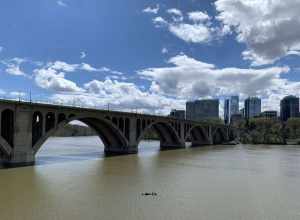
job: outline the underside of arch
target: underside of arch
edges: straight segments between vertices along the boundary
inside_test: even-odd
[[[8,144],[6,140],[1,137],[0,138],[0,149],[1,153],[5,155],[5,156],[9,156],[12,152],[12,147]]]
[[[227,140],[226,136],[222,130],[223,129],[218,128],[214,133],[213,138],[213,144],[215,144],[216,145],[225,143],[227,141],[226,138]]]
[[[70,119],[62,122],[48,132],[42,137],[37,142],[33,147],[34,152],[37,153],[38,151],[47,139],[60,129],[70,122],[75,120],[80,121],[87,125],[95,131],[102,141],[105,147],[105,152],[108,153],[119,153],[126,152],[128,144],[128,142],[121,132],[118,129],[118,128],[113,125],[108,121],[104,119],[90,118],[77,118],[73,117]]]
[[[105,121],[92,118],[86,118],[78,120],[86,124],[97,132],[98,135],[101,139],[105,146],[105,150],[106,152],[113,151],[118,151],[122,149],[126,149],[127,145],[128,147],[128,142],[121,132],[118,128]]]
[[[146,134],[146,133],[151,131],[152,130],[156,132],[160,140],[160,149],[163,150],[186,147],[185,146],[185,143],[181,141],[175,130],[172,127],[172,126],[166,123],[160,122],[156,123],[149,124],[151,125],[146,128],[145,128],[138,139],[137,144],[138,145],[143,138]]]
[[[194,147],[206,145],[210,145],[211,143],[208,133],[209,132],[205,132],[204,128],[200,126],[196,126],[191,129],[188,137],[187,138],[191,140],[192,147]]]

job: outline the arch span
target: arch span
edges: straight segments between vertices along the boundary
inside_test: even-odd
[[[7,109],[3,111],[2,110],[1,117],[1,135],[4,140],[13,148],[14,144],[14,121],[15,123],[14,116],[14,111],[10,110],[12,109]]]
[[[13,149],[12,148],[7,141],[0,136],[0,150],[5,156],[9,157],[11,154]]]
[[[124,136],[120,130],[112,122],[108,120],[103,118],[89,117],[77,117],[73,116],[73,117],[66,119],[55,126],[39,139],[35,145],[34,143],[33,150],[35,154],[36,154],[45,142],[49,137],[54,135],[57,131],[65,126],[69,123],[73,121],[79,121],[87,125],[95,131],[102,141],[104,145],[106,153],[123,153],[121,152],[127,153],[128,140]]]
[[[159,138],[160,142],[160,150],[169,149],[181,148],[185,147],[185,142],[181,140],[178,134],[175,129],[171,126],[171,124],[164,122],[153,122],[149,123],[146,127],[146,125],[145,121],[144,123],[142,122],[146,120],[139,120],[141,121],[137,121],[138,126],[136,128],[141,130],[137,131],[137,147],[147,133],[148,133],[152,130],[155,131]]]
[[[213,139],[213,144],[217,145],[225,143],[227,140],[226,134],[224,133],[223,129],[219,128],[216,128],[215,132],[214,130],[212,137],[213,137],[212,141]]]
[[[205,128],[201,126],[197,125],[190,128],[190,129],[187,133],[187,135],[185,139],[186,141],[189,140],[190,140],[192,144],[191,146],[193,147],[206,145],[210,145],[211,143],[210,137],[209,134],[208,128]]]
[[[43,116],[41,112],[37,111],[33,113],[32,120],[32,146],[34,146],[38,140],[42,137],[43,133]]]

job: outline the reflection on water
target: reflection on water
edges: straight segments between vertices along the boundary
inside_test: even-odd
[[[143,143],[138,155],[103,158],[103,148],[99,147],[99,142],[94,138],[59,138],[51,139],[43,148],[38,156],[39,166],[4,170],[0,170],[0,219],[40,220],[67,219],[82,220],[98,219],[105,220],[126,219],[130,220],[137,219],[195,219],[230,220],[241,219],[245,220],[262,219],[300,219],[300,149],[295,146],[221,146],[158,152],[158,142]],[[143,196],[144,192],[154,192],[158,196]]]

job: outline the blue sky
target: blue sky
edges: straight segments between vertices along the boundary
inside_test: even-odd
[[[270,2],[266,0],[223,0],[211,1],[189,0],[182,1],[168,0],[155,1],[133,0],[126,1],[92,0],[31,0],[25,1],[5,0],[0,2],[0,78],[0,97],[15,98],[21,94],[26,100],[30,90],[34,100],[49,100],[64,103],[104,108],[109,103],[112,108],[129,111],[136,108],[140,111],[165,114],[172,108],[183,108],[186,100],[205,98],[221,98],[236,94],[240,95],[242,100],[248,96],[257,95],[263,99],[263,109],[278,109],[279,100],[285,95],[292,94],[299,95],[300,20],[298,14],[300,2],[292,0],[283,1],[277,0]]]

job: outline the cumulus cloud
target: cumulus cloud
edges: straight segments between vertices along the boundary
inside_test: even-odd
[[[150,90],[162,95],[170,97],[177,97],[181,99],[194,99],[226,96],[230,94],[239,94],[244,97],[255,95],[262,97],[269,104],[274,97],[275,96],[282,97],[288,94],[299,94],[298,88],[299,90],[300,83],[290,81],[281,77],[290,70],[288,67],[274,67],[258,69],[254,68],[247,69],[233,68],[218,68],[214,65],[200,61],[183,54],[181,54],[169,59],[167,67],[153,68],[149,68],[138,72],[138,74],[152,82]],[[278,101],[277,97],[275,100]]]
[[[52,96],[52,99],[61,102],[65,103],[70,104],[76,103],[78,105],[82,105],[90,107],[96,107],[105,108],[109,105],[111,109],[118,110],[126,111],[130,111],[138,109],[139,112],[151,113],[164,114],[168,114],[171,107],[175,107],[180,108],[184,107],[184,100],[177,100],[173,98],[168,98],[149,91],[144,91],[133,83],[122,82],[115,80],[107,79],[103,81],[93,80],[85,84],[84,83],[85,92],[81,93],[75,95],[70,93],[68,94],[56,94]]]
[[[82,59],[86,58],[87,55],[86,52],[82,51],[81,53],[80,51],[80,58]]]
[[[26,74],[20,67],[22,63],[26,62],[26,59],[16,57],[8,60],[3,60],[1,63],[6,66],[6,68],[5,70],[8,74],[18,76],[26,76]]]
[[[20,76],[24,76],[26,75],[25,72],[24,72],[19,68],[21,67],[15,64],[9,64],[7,69],[6,70],[7,73],[13,75]]]
[[[156,14],[159,12],[160,6],[158,4],[154,7],[150,7],[150,6],[144,9],[143,12],[145,13]]]
[[[85,71],[90,72],[101,71],[101,70],[94,67],[89,64],[85,63],[77,64],[71,64],[61,61],[57,61],[53,62],[49,62],[43,67],[34,70],[34,79],[37,85],[42,88],[57,92],[82,92],[85,90],[81,88],[74,82],[65,78],[67,72],[68,73],[69,73],[77,71]]]
[[[173,8],[167,10],[167,14],[171,15],[171,19],[166,18],[159,16],[156,17],[152,20],[156,28],[167,28],[169,32],[177,37],[182,40],[189,43],[205,43],[211,41],[213,38],[213,33],[215,32],[215,28],[211,27],[211,23],[207,22],[210,18],[206,13],[199,11],[188,13],[189,15],[184,15],[179,9]],[[184,19],[185,16],[189,17],[189,22],[185,22]]]
[[[252,61],[252,65],[272,64],[277,60],[288,55],[299,55],[300,49],[300,19],[299,15],[300,5],[300,1],[290,0],[274,0],[270,1],[260,0],[218,0],[214,3],[218,12],[218,18],[227,29],[231,29],[237,33],[237,41],[247,44],[247,50],[243,52],[244,59]]]
[[[190,43],[194,43],[207,42],[211,40],[211,32],[209,28],[206,25],[202,24],[191,24],[181,23],[179,24],[173,24],[169,26],[169,29],[171,33],[172,33],[179,38],[185,41]]]
[[[152,18],[154,19],[152,20],[155,26],[155,27],[159,28],[160,27],[168,26],[169,24],[165,19],[159,16],[159,17]]]
[[[170,9],[169,10],[168,8],[167,13],[172,14],[178,16],[182,16],[182,13],[179,9],[173,8]]]
[[[91,72],[95,72],[100,70],[96,68],[91,66],[91,65],[86,63],[76,64],[69,64],[65,62],[61,61],[57,61],[53,62],[49,62],[47,65],[47,67],[55,70],[68,72],[72,72],[80,70]]]
[[[81,92],[84,90],[79,87],[78,87],[76,83],[70,80],[66,79],[65,78],[65,73],[63,72],[59,72],[55,69],[51,68],[41,68],[43,69],[38,69],[34,70],[34,76],[36,84],[40,87],[44,89],[51,90],[57,92]]]
[[[98,68],[99,72],[104,72],[116,75],[120,75],[118,76],[123,75],[124,75],[124,73],[116,70],[113,70],[107,67],[101,67],[99,70]]]
[[[206,21],[211,19],[209,15],[205,12],[199,11],[196,11],[188,13],[188,15],[189,19],[195,22],[201,22]]]

